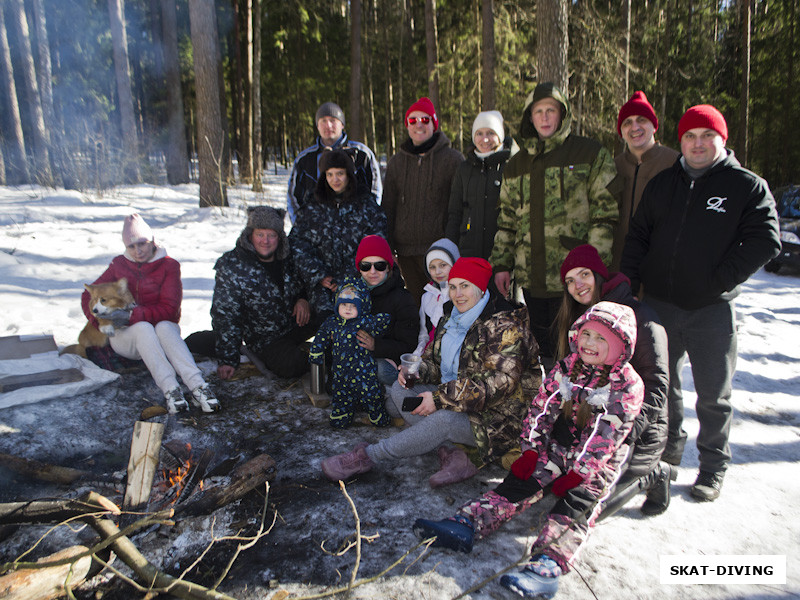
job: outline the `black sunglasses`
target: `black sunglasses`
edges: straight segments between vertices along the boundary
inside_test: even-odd
[[[376,271],[382,272],[387,270],[389,263],[386,261],[379,261],[375,262],[361,261],[358,266],[361,272],[366,272],[370,271],[373,266]]]

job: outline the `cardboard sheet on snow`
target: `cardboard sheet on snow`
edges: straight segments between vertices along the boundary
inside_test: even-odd
[[[118,379],[121,375],[99,368],[91,362],[76,355],[68,354],[60,356],[55,353],[48,353],[20,359],[0,360],[0,383],[4,380],[10,384],[5,387],[11,391],[0,393],[0,409],[55,398],[65,398],[92,391]],[[24,375],[41,374],[40,381],[45,385],[31,385]],[[82,377],[77,378],[77,371]]]

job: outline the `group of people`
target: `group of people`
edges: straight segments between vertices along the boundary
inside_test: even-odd
[[[333,102],[325,102],[316,113],[317,142],[298,156],[290,177],[287,204],[292,227],[287,237],[282,209],[253,207],[235,248],[217,260],[211,330],[179,339],[180,271],[136,215],[125,222],[125,252],[98,281],[127,276],[138,305],[111,344],[116,353],[145,360],[172,411],[188,407],[175,380],[177,371],[204,412],[220,406],[194,365],[190,352],[217,358],[219,379],[233,377],[243,345],[279,377],[298,377],[313,363],[329,365],[332,426],[347,427],[361,409],[378,428],[403,423],[403,429],[374,444],[359,443],[349,452],[323,459],[322,472],[332,480],[345,479],[400,459],[437,451],[441,468],[429,478],[433,488],[471,478],[480,467],[496,460],[511,470],[501,484],[442,520],[417,519],[413,531],[441,546],[468,553],[475,542],[552,491],[558,497],[522,571],[502,577],[501,584],[525,597],[552,597],[594,523],[618,509],[640,490],[648,495],[640,510],[649,516],[665,512],[685,444],[681,371],[688,354],[697,392],[699,472],[690,494],[703,502],[717,499],[730,461],[731,381],[736,359],[735,299],[740,285],[780,250],[775,202],[765,181],[741,166],[726,145],[728,127],[722,114],[710,104],[690,107],[678,123],[680,154],[654,141],[659,122],[644,93],[636,92],[619,110],[617,128],[626,148],[615,160],[599,142],[572,133],[570,102],[553,83],[539,83],[526,99],[516,140],[507,134],[500,112],[481,112],[472,124],[472,146],[465,160],[440,129],[434,103],[423,97],[409,107],[403,120],[409,136],[388,163],[383,181],[372,150],[346,136],[344,112]],[[405,353],[419,358],[414,380],[398,368]]]

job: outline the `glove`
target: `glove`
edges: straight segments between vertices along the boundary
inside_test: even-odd
[[[522,480],[528,480],[534,472],[538,461],[538,453],[532,450],[526,450],[511,466],[511,472],[518,478]]]
[[[579,485],[584,481],[583,477],[574,471],[570,470],[567,474],[555,480],[551,490],[557,497],[564,497],[568,491]]]
[[[116,309],[104,317],[105,318],[110,321],[115,328],[120,328],[128,326],[130,322],[131,311],[122,309]]]

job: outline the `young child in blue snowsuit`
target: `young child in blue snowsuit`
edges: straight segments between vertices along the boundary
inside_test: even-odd
[[[344,428],[351,424],[356,408],[361,407],[367,412],[371,423],[380,427],[391,425],[391,418],[385,408],[384,389],[378,380],[376,363],[371,352],[358,344],[356,336],[360,329],[375,337],[388,330],[391,318],[389,314],[370,315],[371,303],[369,291],[359,279],[346,278],[336,297],[335,312],[324,321],[316,335],[310,350],[309,361],[315,364],[323,364],[326,351],[330,350],[332,379],[332,411],[330,417],[331,427]]]

